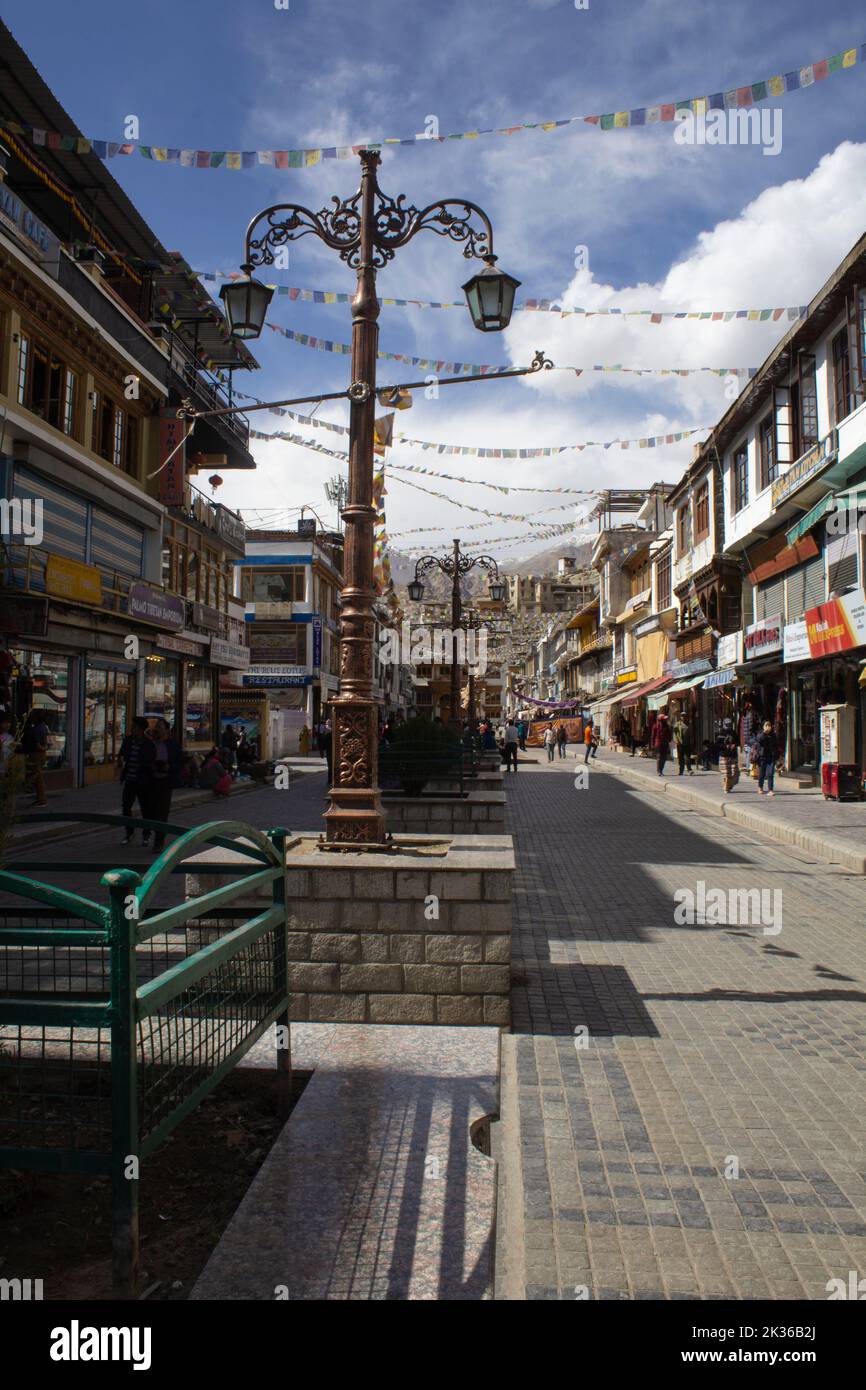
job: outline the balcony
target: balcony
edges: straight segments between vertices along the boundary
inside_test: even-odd
[[[218,537],[225,547],[241,558],[245,553],[246,527],[240,515],[221,505],[213,502],[190,483],[190,507],[180,507],[170,506],[169,511],[172,516],[187,523],[193,522],[197,530]]]

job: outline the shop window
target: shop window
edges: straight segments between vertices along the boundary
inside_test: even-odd
[[[761,491],[769,486],[778,477],[778,464],[775,420],[772,412],[762,420],[759,429],[759,448],[761,475]]]
[[[178,663],[164,658],[151,656],[146,659],[145,668],[145,715],[149,718],[165,718],[171,730],[175,730],[178,711]]]
[[[12,650],[14,686],[13,699],[15,720],[23,722],[32,707],[42,710],[49,732],[46,769],[50,770],[68,766],[68,734],[67,719],[69,684],[69,659],[64,656],[22,649]]]
[[[799,360],[799,376],[797,432],[797,448],[795,457],[799,457],[818,443],[818,407],[815,357],[811,354],[801,352]]]
[[[705,481],[698,488],[695,500],[695,542],[699,541],[709,535],[709,482]]]
[[[197,665],[187,665],[186,670],[186,708],[185,739],[187,743],[214,743],[215,737],[213,690],[213,673],[208,667]]]
[[[748,501],[748,445],[744,443],[734,452],[731,475],[732,497],[732,513],[736,514],[746,506]]]
[[[84,760],[86,766],[109,765],[116,762],[123,739],[127,732],[130,716],[131,680],[128,672],[96,669],[88,666],[85,679]]]
[[[851,413],[854,406],[851,389],[851,380],[848,333],[847,326],[834,336],[832,343],[834,422],[838,423]]]

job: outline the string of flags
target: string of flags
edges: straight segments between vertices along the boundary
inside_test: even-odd
[[[729,323],[738,319],[753,322],[777,321],[783,317],[789,322],[797,321],[807,316],[808,306],[784,306],[772,308],[725,310],[662,310],[645,308],[631,309],[608,307],[589,309],[579,307],[565,308],[556,300],[528,299],[514,305],[514,312],[549,312],[565,318],[578,316],[588,318],[608,316],[622,318],[641,317],[656,325],[667,320],[697,320]],[[293,302],[305,302],[328,305],[352,303],[353,293],[311,289],[268,283],[267,287],[279,296],[286,296]],[[400,298],[380,297],[378,301],[380,307],[409,307],[427,310],[444,309],[468,310],[467,301],[442,302]],[[195,271],[193,275],[210,284],[219,280],[235,281],[246,278],[241,272],[217,271],[213,272]]]
[[[587,372],[612,373],[646,376],[687,376],[706,373],[722,377],[752,378],[759,369],[751,367],[634,368],[616,364],[585,367],[559,366],[552,370],[573,372],[578,377]],[[380,360],[397,361],[435,374],[462,375],[496,375],[513,371],[512,367],[421,358],[409,355],[379,350],[376,355]],[[336,354],[351,355],[352,345],[295,331],[269,322],[267,328],[302,346]]]
[[[473,456],[481,458],[506,460],[555,457],[569,451],[581,451],[591,448],[611,449],[654,448],[677,443],[696,434],[706,433],[711,426],[693,428],[645,438],[616,439],[604,441],[584,441],[576,443],[511,449],[489,446],[473,446],[458,444],[447,444],[417,439],[400,433],[393,436],[393,443],[426,451],[433,451],[442,456]],[[299,413],[285,407],[275,407],[271,413],[293,419],[299,423],[345,436],[349,434],[349,427]],[[475,481],[440,473],[432,475],[459,481]],[[236,391],[234,395],[262,404],[258,399]],[[555,491],[558,489],[538,489],[544,491]]]
[[[495,483],[488,480],[469,478],[444,472],[415,464],[389,462],[389,468],[396,471],[412,473],[489,489],[505,495],[514,492],[561,495],[586,498],[596,495],[596,490],[564,487],[540,487]],[[344,451],[331,450],[299,435],[285,431],[265,432],[250,429],[250,438],[259,440],[287,442],[316,451],[344,462],[348,462],[348,454]]]
[[[133,140],[113,141],[66,134],[12,121],[3,122],[10,131],[28,137],[35,146],[93,156],[103,160],[136,155],[157,163],[197,169],[223,168],[238,172],[264,166],[279,169],[311,168],[326,160],[348,160],[366,150],[379,151],[388,146],[410,146],[478,138],[487,134],[509,137],[531,130],[543,133],[578,124],[588,124],[601,131],[643,127],[673,122],[681,110],[700,116],[711,110],[743,110],[799,90],[804,90],[844,70],[866,63],[866,43],[784,73],[715,93],[602,114],[586,115],[443,134],[429,130],[408,136],[390,137],[341,146],[272,150],[206,150],[144,144]]]

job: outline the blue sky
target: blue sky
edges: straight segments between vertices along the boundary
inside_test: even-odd
[[[291,0],[287,12],[264,0],[140,4],[126,9],[106,0],[48,7],[6,0],[3,17],[80,127],[92,137],[119,139],[126,114],[138,115],[144,143],[236,149],[330,145],[419,132],[432,114],[443,133],[647,105],[750,83],[866,42],[866,18],[855,0],[701,3],[678,0],[593,0],[580,12],[571,0],[501,0],[495,5],[399,0]],[[590,127],[397,148],[382,160],[381,186],[418,204],[463,194],[484,206],[494,222],[500,264],[523,281],[521,295],[592,307],[762,307],[806,302],[866,227],[866,64],[775,102],[783,116],[782,152],[769,158],[758,147],[689,148],[675,144],[670,126],[604,133]],[[714,422],[727,404],[719,379],[629,380],[555,373],[548,380],[458,387],[397,417],[404,433],[429,440],[511,447],[660,433]],[[381,318],[383,348],[428,357],[522,365],[542,346],[561,365],[760,365],[780,327],[585,322],[526,312],[505,335],[478,335],[463,312],[385,309]],[[246,221],[260,208],[285,198],[317,208],[358,182],[353,164],[329,162],[310,170],[202,171],[155,165],[134,156],[109,166],[163,241],[201,269],[236,267]],[[393,459],[511,485],[591,487],[676,479],[691,453],[687,443],[662,450],[570,453],[554,461],[507,464],[397,450]],[[332,462],[284,444],[256,448],[260,466],[254,478],[229,475],[219,497],[231,505],[292,508],[306,502],[326,515],[322,487]],[[268,332],[256,350],[262,364],[248,388],[263,398],[339,389],[347,379],[348,359],[295,346]],[[467,265],[457,247],[425,233],[379,277],[383,295],[458,300]],[[445,537],[485,518],[401,486],[394,478],[388,497],[389,530],[444,525]],[[354,277],[334,254],[307,237],[291,248],[290,268],[267,277],[303,287],[351,290]],[[289,328],[348,341],[348,307],[306,305],[275,298],[270,316]],[[430,481],[462,503],[510,512],[537,510],[558,500]],[[476,538],[518,533],[515,523],[499,523]],[[383,361],[379,380],[399,380],[406,370]],[[577,245],[589,250],[589,272],[574,270]],[[347,415],[339,405],[321,414],[342,423]],[[279,428],[276,418],[259,416],[263,428]]]

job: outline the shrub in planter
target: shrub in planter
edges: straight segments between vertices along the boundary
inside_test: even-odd
[[[459,743],[443,725],[419,716],[405,721],[395,729],[391,743],[384,746],[380,754],[380,781],[383,786],[397,782],[407,795],[420,795],[428,781],[443,774],[461,756]]]

